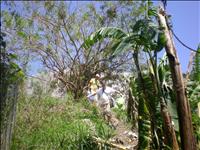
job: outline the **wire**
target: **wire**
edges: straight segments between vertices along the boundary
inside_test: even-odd
[[[167,21],[167,25],[169,29],[170,30],[171,30],[173,35],[177,40],[179,43],[182,43],[180,44],[191,51],[195,52],[196,53],[200,53],[199,51],[195,50],[192,48],[191,48],[181,41],[179,37],[175,34],[173,30],[169,25],[168,19]],[[166,11],[167,1],[168,0],[161,0],[162,3],[164,8],[164,11]]]
[[[185,47],[190,50],[197,53],[200,53],[200,52],[191,48],[182,42],[174,32],[171,28],[169,29],[173,32],[172,33],[174,36],[178,41],[180,43]]]

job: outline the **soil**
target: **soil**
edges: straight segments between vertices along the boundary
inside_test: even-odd
[[[126,123],[121,120],[116,119],[115,115],[113,113],[112,116],[112,120],[118,121],[117,127],[115,124],[116,135],[110,139],[109,140],[110,142],[115,144],[118,145],[120,146],[118,147],[124,147],[124,149],[129,150],[135,150],[137,148],[138,140],[138,135],[137,130],[132,130],[130,126],[126,125],[128,124]],[[114,148],[113,150],[118,150],[118,148]]]

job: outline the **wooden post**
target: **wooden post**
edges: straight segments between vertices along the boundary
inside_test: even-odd
[[[167,40],[165,48],[168,58],[170,66],[171,74],[172,76],[173,86],[176,96],[176,101],[178,114],[180,131],[181,141],[181,146],[183,150],[195,150],[197,149],[193,131],[192,121],[190,108],[188,100],[186,94],[183,78],[179,61],[177,55],[175,47],[172,39],[170,30],[168,28],[164,10],[160,6],[158,13],[158,17],[160,25],[160,26],[164,28],[164,32],[166,40]]]

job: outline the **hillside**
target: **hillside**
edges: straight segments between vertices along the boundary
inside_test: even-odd
[[[18,105],[17,116],[13,137],[11,150],[22,149],[32,149],[36,150],[55,149],[63,150],[66,149],[81,149],[90,150],[99,149],[97,142],[92,137],[96,137],[106,141],[112,137],[116,138],[125,131],[126,125],[122,125],[122,122],[120,123],[119,128],[125,128],[120,130],[115,130],[104,120],[99,111],[98,108],[92,105],[86,100],[84,99],[80,102],[74,103],[70,96],[63,99],[57,99],[49,97],[45,97],[42,99],[35,99],[34,97],[28,98],[21,98]],[[112,142],[116,144],[116,141]]]

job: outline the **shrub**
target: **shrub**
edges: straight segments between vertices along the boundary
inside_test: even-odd
[[[82,100],[76,103],[69,97],[63,100],[47,97],[40,99],[33,98],[28,98],[20,99],[17,112],[17,120],[14,132],[14,136],[12,140],[12,150],[21,149],[39,150],[52,149],[59,149],[63,150],[70,149],[81,149],[90,150],[98,149],[98,145],[94,141],[92,137],[97,136],[106,139],[110,138],[113,134],[113,130],[106,124],[100,114],[98,109],[94,106],[90,104],[86,100]]]

